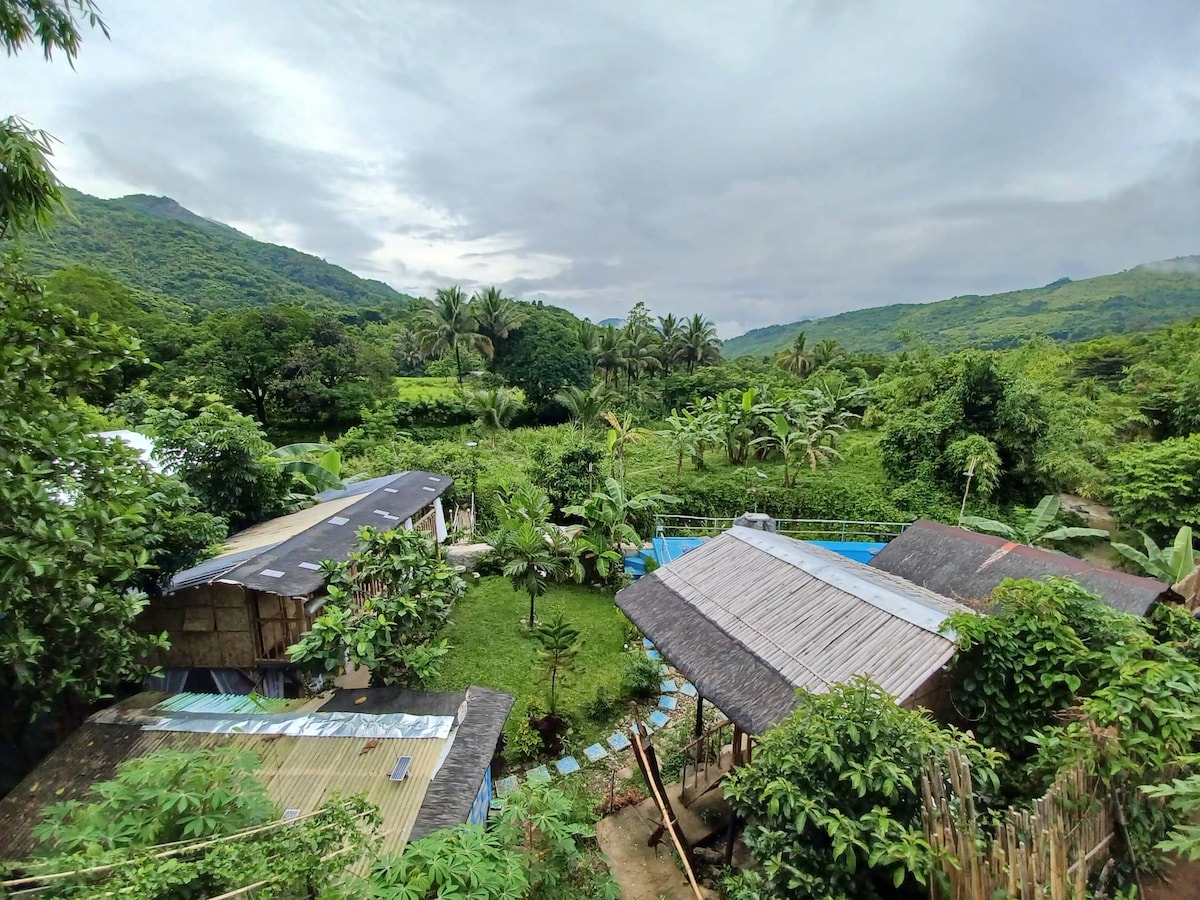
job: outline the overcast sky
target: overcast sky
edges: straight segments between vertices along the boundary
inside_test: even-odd
[[[896,3],[892,0],[816,0],[789,3],[435,0],[253,0],[100,0],[113,40],[89,34],[75,70],[32,53],[0,61],[0,114],[17,113],[58,137],[57,170],[68,184],[104,197],[136,192],[171,196],[190,209],[264,239],[297,247],[414,294],[452,283],[495,283],[526,299],[544,299],[595,319],[621,315],[638,299],[660,314],[703,312],[729,337],[753,327],[892,302],[921,302],[1107,273],[1153,259],[1200,253],[1200,5],[1194,0],[1030,0]]]

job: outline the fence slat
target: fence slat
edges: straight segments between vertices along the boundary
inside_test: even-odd
[[[932,900],[992,900],[999,897],[1041,900],[1083,900],[1089,873],[1106,860],[1113,837],[1113,820],[1108,800],[1097,781],[1079,765],[1061,771],[1048,792],[1025,809],[1012,808],[1001,815],[994,835],[985,835],[979,824],[969,763],[954,747],[944,760],[929,760],[922,775],[921,792],[926,835],[937,856],[941,879],[936,872],[929,880]]]

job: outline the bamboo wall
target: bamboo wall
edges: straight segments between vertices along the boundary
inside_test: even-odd
[[[154,598],[139,618],[139,627],[146,632],[168,632],[171,643],[170,649],[157,655],[156,664],[172,668],[245,668],[254,666],[256,654],[246,596],[242,586],[217,583],[202,585]]]
[[[931,761],[922,777],[924,816],[927,835],[933,849],[949,856],[929,880],[932,900],[994,900],[998,898],[1084,900],[1089,875],[1106,860],[1115,829],[1109,804],[1103,799],[1096,781],[1079,766],[1062,771],[1049,791],[1026,809],[1011,809],[1004,813],[994,835],[985,835],[978,821],[969,764],[956,749],[950,752],[945,770],[940,760]]]

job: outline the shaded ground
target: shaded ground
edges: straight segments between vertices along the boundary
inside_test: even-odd
[[[1200,861],[1179,864],[1165,871],[1166,879],[1151,878],[1145,882],[1145,900],[1200,900]]]
[[[670,837],[664,832],[657,847],[649,846],[648,841],[660,822],[659,811],[653,799],[648,799],[635,806],[628,807],[596,823],[597,838],[614,878],[621,887],[623,900],[658,900],[662,897],[694,900],[694,895],[675,857]],[[724,835],[730,807],[718,789],[700,798],[689,808],[682,806],[679,783],[667,784],[667,793],[683,833],[691,844],[705,843],[712,835]]]

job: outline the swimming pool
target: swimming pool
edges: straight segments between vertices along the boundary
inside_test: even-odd
[[[704,543],[709,538],[685,537],[654,537],[652,542],[653,548],[645,548],[637,553],[625,556],[625,572],[637,578],[646,573],[646,559],[650,558],[659,565],[664,565]],[[825,548],[845,557],[864,564],[868,563],[885,545],[884,543],[843,541],[809,541],[809,543]]]

